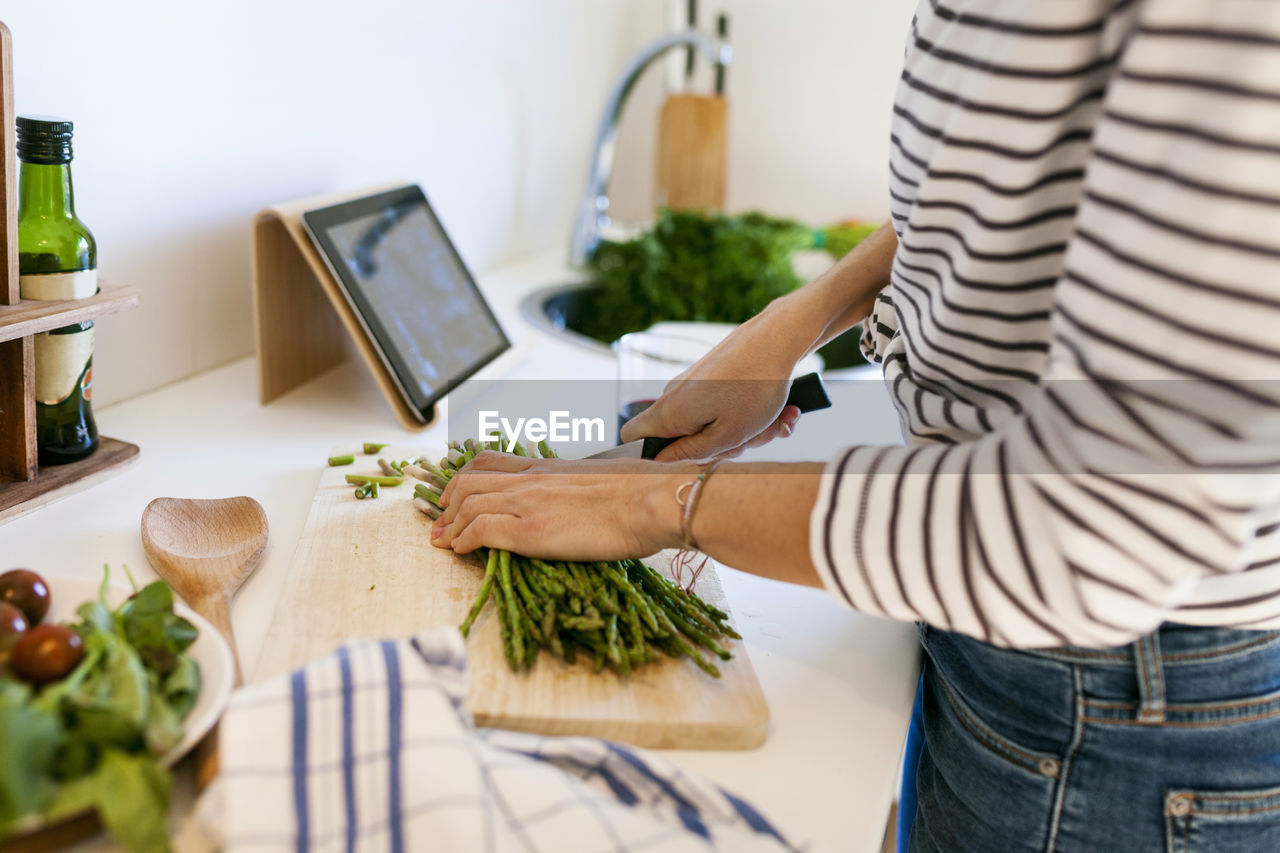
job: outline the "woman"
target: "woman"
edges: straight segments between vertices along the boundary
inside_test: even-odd
[[[1280,33],[1280,4],[1229,0],[1079,0],[1073,3],[925,0],[913,22],[894,111],[890,167],[893,220],[828,273],[745,323],[623,430],[623,438],[684,436],[653,462],[555,462],[482,455],[446,489],[447,510],[432,533],[438,545],[466,552],[484,544],[563,558],[621,558],[689,544],[740,570],[825,588],[850,608],[922,624],[926,744],[919,765],[920,807],[911,842],[917,850],[1280,850],[1280,416]],[[864,318],[864,345],[879,360],[908,435],[906,447],[851,447],[825,465],[695,462],[788,434],[798,413],[784,408],[785,382],[798,358]]]

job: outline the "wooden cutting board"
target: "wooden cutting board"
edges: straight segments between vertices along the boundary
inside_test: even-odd
[[[412,480],[398,487],[382,489],[378,500],[357,500],[343,478],[349,473],[377,473],[376,456],[357,455],[355,465],[325,468],[252,680],[256,681],[284,672],[327,654],[347,639],[359,637],[403,637],[441,626],[459,625],[478,591],[484,570],[479,560],[434,548],[429,541],[430,520],[412,505]],[[502,655],[498,621],[491,601],[474,625],[467,644],[471,679],[468,706],[477,724],[545,734],[600,736],[655,748],[748,749],[762,744],[768,731],[768,707],[745,649],[739,641],[729,645],[734,660],[717,662],[722,678],[713,680],[688,661],[662,657],[624,679],[607,670],[598,674],[582,663],[572,667],[544,652],[530,672],[512,673]],[[712,565],[698,578],[697,594],[730,611]],[[422,450],[386,448],[379,456],[399,459],[416,457]],[[655,557],[649,564],[666,571],[669,561]]]

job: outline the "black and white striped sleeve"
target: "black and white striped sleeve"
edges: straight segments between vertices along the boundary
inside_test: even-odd
[[[1052,335],[1046,370],[1024,407],[975,442],[848,450],[829,463],[811,522],[811,554],[829,591],[851,607],[892,618],[923,621],[1007,646],[1110,645],[1128,642],[1189,607],[1220,607],[1225,625],[1280,617],[1280,586],[1270,574],[1260,590],[1240,581],[1240,601],[1197,602],[1197,588],[1207,577],[1244,577],[1278,561],[1260,558],[1258,532],[1274,522],[1280,501],[1280,16],[1273,5],[1210,0],[1148,0],[1118,60],[1093,135],[1080,203],[1053,298]]]
[[[868,361],[878,363],[882,362],[884,352],[888,344],[898,332],[897,323],[891,295],[887,286],[876,295],[870,315],[862,322],[862,331],[859,342],[861,351]]]

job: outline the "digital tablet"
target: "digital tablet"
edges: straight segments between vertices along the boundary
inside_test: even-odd
[[[303,225],[328,266],[402,396],[424,424],[432,419],[435,402],[511,346],[419,186],[411,185],[302,214]]]

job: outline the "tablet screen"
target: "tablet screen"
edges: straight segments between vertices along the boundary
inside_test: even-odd
[[[454,386],[509,347],[509,343],[419,188],[413,186],[304,214],[305,221],[352,303],[415,407],[427,417],[426,409]]]

